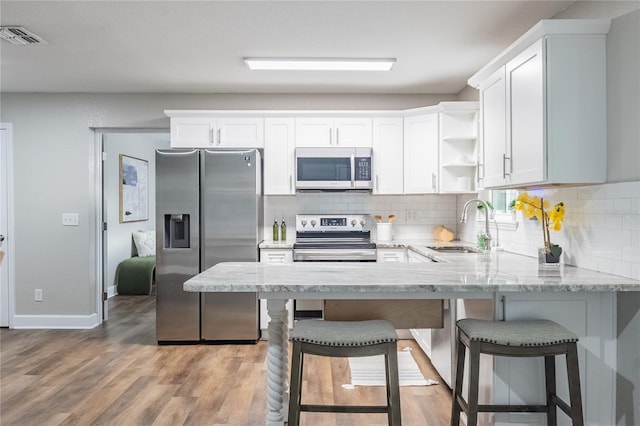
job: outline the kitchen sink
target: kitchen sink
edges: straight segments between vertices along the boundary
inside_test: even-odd
[[[463,246],[429,246],[426,248],[442,253],[477,253],[478,251],[474,248]]]

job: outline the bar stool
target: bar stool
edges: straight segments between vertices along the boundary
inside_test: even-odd
[[[571,419],[574,426],[583,425],[583,418],[577,350],[577,336],[562,326],[550,320],[522,320],[502,322],[473,319],[463,319],[458,321],[457,360],[452,406],[451,425],[459,426],[461,410],[468,414],[467,426],[476,426],[478,412],[547,412],[547,425],[557,425],[556,406],[563,410]],[[546,391],[546,405],[478,405],[479,359],[481,353],[500,356],[519,357],[535,357],[544,356]],[[570,405],[559,398],[556,391],[555,356],[566,355],[569,389]],[[465,401],[462,395],[462,389],[466,347],[470,352],[469,402]]]
[[[398,336],[393,325],[387,320],[344,321],[304,320],[297,322],[291,335],[293,343],[289,410],[288,419],[289,426],[299,425],[301,412],[374,413],[387,413],[389,425],[401,425],[400,398],[397,353]],[[354,405],[327,405],[301,404],[301,389],[304,354],[308,354],[332,357],[360,357],[385,354],[387,406],[376,405],[372,406]]]

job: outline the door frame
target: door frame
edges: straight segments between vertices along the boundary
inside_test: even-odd
[[[106,237],[106,230],[104,229],[107,205],[107,200],[104,200],[104,157],[103,153],[104,147],[103,141],[106,134],[115,133],[165,133],[170,134],[170,128],[136,128],[108,127],[90,127],[94,134],[93,150],[94,176],[94,198],[93,209],[95,213],[94,219],[95,259],[95,283],[96,281],[95,293],[96,297],[95,302],[98,324],[102,323],[108,319],[108,298],[104,296],[109,292],[105,281],[106,270],[108,263],[106,246],[107,242]]]
[[[4,163],[6,182],[7,211],[6,212],[7,222],[6,237],[3,245],[6,251],[4,261],[4,265],[7,269],[7,285],[8,295],[6,308],[8,313],[8,327],[13,328],[15,312],[15,282],[14,278],[15,264],[15,249],[13,241],[14,229],[14,184],[13,161],[13,127],[12,123],[0,123],[0,129],[6,132],[6,151],[4,156],[2,156]]]

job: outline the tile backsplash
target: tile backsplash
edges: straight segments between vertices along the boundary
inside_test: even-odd
[[[557,232],[551,231],[551,241],[563,247],[562,263],[636,279],[640,279],[640,182],[624,182],[590,186],[567,188],[554,188],[528,191],[550,201],[551,205],[561,201],[565,204],[566,212],[562,230]],[[265,240],[271,239],[271,226],[274,219],[280,221],[284,218],[290,229],[288,236],[291,240],[295,238],[294,221],[296,214],[341,213],[369,213],[372,217],[377,214],[386,219],[391,213],[397,216],[393,229],[394,239],[432,239],[434,229],[441,224],[453,230],[458,239],[473,243],[477,231],[484,229],[484,222],[475,221],[475,209],[469,209],[469,219],[466,225],[457,223],[464,203],[475,195],[391,195],[383,196],[360,193],[300,193],[294,196],[265,196],[264,212],[265,224]],[[491,224],[491,232],[505,250],[533,257],[537,257],[537,248],[543,245],[542,232],[538,221],[524,218],[521,212],[516,212],[517,228],[500,227],[496,236],[495,224]],[[372,226],[372,238],[376,238],[376,227]]]
[[[369,214],[373,217],[380,214],[385,222],[390,214],[396,214],[396,218],[393,225],[393,234],[395,239],[431,239],[435,228],[441,224],[455,231],[456,223],[456,195],[374,195],[363,193],[342,193],[299,193],[294,196],[265,196],[264,205],[265,233],[264,239],[271,239],[271,225],[276,218],[279,222],[284,218],[289,227],[288,239],[295,239],[294,222],[296,214],[316,214],[325,213],[329,214],[356,213]],[[372,225],[372,238],[376,238],[376,227]]]
[[[640,279],[640,182],[625,182],[590,186],[567,188],[553,188],[541,190],[532,190],[528,192],[550,201],[551,206],[560,201],[565,203],[565,219],[560,232],[550,231],[551,241],[563,247],[562,263],[636,279]],[[517,230],[499,229],[500,244],[505,250],[529,256],[536,256],[537,248],[543,245],[543,240],[540,221],[523,218],[522,212],[516,212],[516,218],[518,225]],[[483,223],[473,222],[473,229],[457,230],[467,239],[477,231],[484,227]],[[463,197],[459,197],[458,206],[465,201]],[[491,233],[495,232],[495,228],[492,224]]]

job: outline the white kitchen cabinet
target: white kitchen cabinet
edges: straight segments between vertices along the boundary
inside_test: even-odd
[[[387,118],[373,118],[373,173],[374,181],[373,194],[403,194],[404,166],[403,137],[403,119],[400,117],[391,117]]]
[[[616,294],[603,292],[582,292],[556,293],[547,292],[543,293],[505,293],[497,296],[504,310],[503,316],[507,320],[530,319],[550,319],[562,325],[576,334],[579,338],[578,353],[585,424],[604,425],[616,424],[615,390],[616,386],[616,349],[615,345],[616,333]],[[493,388],[494,401],[498,404],[544,403],[545,397],[543,360],[539,358],[517,358],[495,357],[493,361],[494,365]],[[545,414],[500,413],[495,416],[495,425],[546,425]],[[556,356],[556,375],[558,393],[562,399],[569,402],[565,358]],[[568,417],[560,413],[558,417],[558,425],[569,425]]]
[[[498,57],[469,80],[469,84],[480,89],[482,152],[480,176],[485,188],[518,187],[533,185],[602,183],[606,180],[606,64],[605,39],[610,22],[601,20],[553,20],[542,21]]]
[[[209,117],[205,116],[189,117],[171,117],[171,148],[264,148],[264,119],[260,117]]]
[[[372,147],[372,118],[346,117],[297,117],[295,121],[296,137],[295,135],[296,147],[328,147],[333,146],[356,147]]]
[[[439,174],[440,180],[439,193],[463,193],[474,192],[476,189],[478,153],[477,149],[478,129],[478,102],[443,102],[439,104],[441,109],[439,116]]]
[[[260,249],[260,263],[288,263],[293,262],[293,249],[289,248],[274,248],[264,249]],[[268,324],[270,320],[270,317],[268,313],[266,300],[262,299],[260,301],[260,327],[263,340],[268,340]],[[289,329],[293,329],[294,320],[293,317],[292,300],[288,300],[286,306],[289,313],[288,320],[288,325]]]
[[[295,118],[284,118],[265,118],[265,125],[264,171],[264,195],[295,195],[294,177],[295,169]]]
[[[400,262],[404,263],[407,262],[407,248],[378,248],[376,251],[376,262]]]
[[[433,112],[404,118],[404,194],[415,194],[438,193],[438,112]]]
[[[505,68],[501,67],[480,85],[479,89],[481,118],[480,123],[480,147],[478,171],[479,179],[478,185],[486,188],[497,187],[505,184],[506,174],[505,176],[506,146],[506,89]]]

